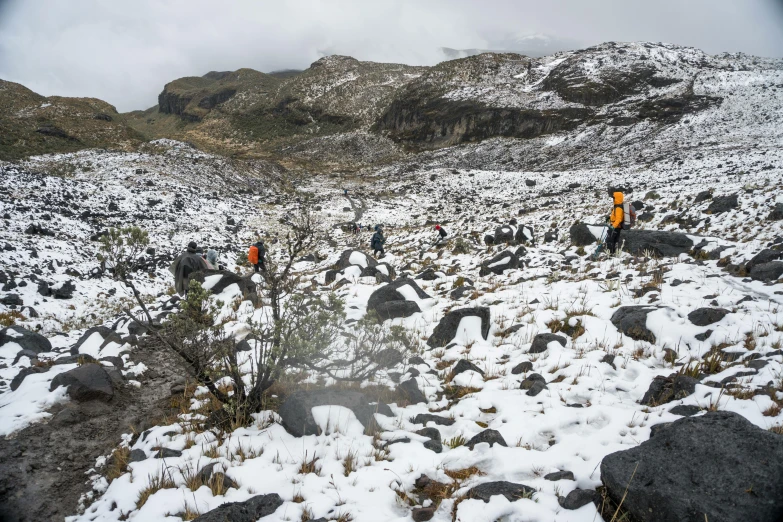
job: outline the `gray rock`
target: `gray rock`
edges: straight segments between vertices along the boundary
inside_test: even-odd
[[[549,343],[554,342],[559,342],[564,348],[566,345],[567,339],[560,335],[549,333],[543,333],[541,334],[537,334],[534,338],[528,353],[542,353],[547,350]]]
[[[14,391],[19,388],[25,378],[30,375],[34,374],[45,373],[49,370],[49,366],[31,366],[22,369],[17,374],[12,380],[10,384],[10,390]]]
[[[0,299],[0,304],[8,306],[23,306],[24,303],[22,299],[18,294],[12,293],[8,293]]]
[[[493,495],[504,495],[511,503],[525,497],[529,498],[535,493],[535,489],[525,485],[503,481],[483,483],[474,487],[467,492],[466,497],[470,499],[478,499],[483,500],[487,504],[490,500]]]
[[[761,281],[776,281],[783,276],[783,261],[774,261],[766,263],[761,263],[756,265],[751,269],[750,274],[751,279]]]
[[[706,210],[707,213],[714,214],[723,213],[736,208],[739,206],[738,201],[738,194],[733,194],[731,195],[714,197],[712,201]]]
[[[454,300],[460,299],[466,295],[469,294],[475,290],[473,287],[467,286],[462,286],[456,288],[450,292],[450,297]]]
[[[541,381],[534,381],[528,389],[526,395],[531,396],[536,396],[541,393],[545,389],[547,389],[546,383]]]
[[[344,251],[341,255],[337,263],[337,269],[344,269],[350,267],[348,266],[353,266],[350,261],[351,255],[355,252],[364,256],[367,266],[373,267],[377,266],[378,263],[372,256],[358,250],[349,249]]]
[[[98,400],[106,402],[112,399],[114,395],[114,391],[111,378],[104,368],[97,364],[87,363],[66,372],[58,374],[52,381],[50,387],[50,392],[61,386],[68,386],[68,395],[78,402],[83,402],[93,400]]]
[[[507,448],[507,443],[499,432],[493,429],[486,429],[479,433],[464,444],[472,450],[476,444],[483,443],[488,443],[491,447],[496,443]]]
[[[780,260],[783,256],[783,251],[781,251],[770,249],[763,249],[750,260],[746,264],[746,269],[749,273],[754,266],[761,264],[766,263],[773,261]]]
[[[654,344],[656,339],[652,332],[646,326],[647,315],[658,308],[651,306],[637,305],[635,306],[626,306],[618,308],[611,317],[611,321],[618,330],[632,339],[647,341]]]
[[[578,509],[597,500],[599,496],[595,490],[574,489],[565,497],[561,497],[557,500],[562,508],[572,510]]]
[[[134,449],[130,451],[129,459],[129,463],[135,462],[139,462],[147,459],[146,451],[139,449]]]
[[[677,405],[669,410],[670,413],[683,416],[688,417],[698,414],[701,410],[698,406],[690,405]]]
[[[486,307],[475,307],[473,308],[466,308],[450,311],[444,316],[434,330],[426,344],[432,348],[436,348],[445,346],[454,339],[458,332],[458,328],[461,321],[464,317],[470,317],[475,316],[481,318],[481,333],[484,339],[487,338],[490,326],[490,310]]]
[[[154,458],[158,459],[173,458],[179,457],[183,454],[181,451],[168,448],[162,448],[155,454]]]
[[[378,304],[374,309],[380,319],[384,321],[396,318],[400,318],[409,317],[414,314],[421,312],[419,305],[414,301],[409,301],[391,301]]]
[[[0,330],[0,347],[10,343],[15,343],[19,345],[22,350],[29,350],[38,354],[52,351],[52,346],[47,338],[39,334],[26,329],[20,326],[11,326]]]
[[[373,311],[380,315],[383,314],[398,313],[405,310],[412,314],[420,311],[418,305],[414,307],[407,305],[381,306],[385,303],[398,302],[406,302],[405,297],[396,290],[406,285],[414,290],[419,298],[424,299],[431,298],[416,283],[413,279],[402,277],[379,288],[373,292],[368,300],[367,308],[368,312]]]
[[[119,335],[109,328],[105,326],[96,326],[88,329],[82,334],[75,344],[70,350],[70,354],[78,354],[81,347],[93,334],[98,333],[103,338],[102,345],[109,340],[119,343],[123,343]]]
[[[635,255],[640,255],[648,251],[660,257],[676,257],[691,250],[693,246],[693,241],[686,235],[678,232],[633,229],[622,231],[620,239],[624,244],[623,249]]]
[[[414,522],[425,522],[431,520],[434,516],[436,509],[433,505],[429,507],[424,507],[414,508],[411,513],[411,516]]]
[[[268,494],[255,496],[244,502],[236,503],[226,503],[208,512],[197,517],[193,522],[255,522],[260,518],[273,514],[283,503],[283,501],[278,494]]]
[[[426,396],[421,392],[415,378],[411,378],[398,385],[396,389],[398,393],[402,394],[411,404],[423,403],[427,402]]]
[[[519,259],[516,254],[508,250],[505,250],[492,258],[483,262],[479,272],[479,276],[483,277],[492,273],[498,275],[502,274],[506,270],[519,268]]]
[[[696,340],[704,342],[705,341],[712,335],[713,331],[713,330],[709,329],[704,332],[695,335],[694,337]]]
[[[426,425],[427,423],[432,422],[437,425],[450,426],[454,424],[456,420],[449,418],[440,416],[432,414],[418,414],[410,420],[415,424],[422,424]]]
[[[250,300],[255,306],[259,301],[256,285],[251,278],[252,274],[244,277],[226,270],[205,270],[192,273],[189,276],[189,280],[194,280],[203,284],[208,276],[221,275],[222,277],[209,289],[212,294],[219,294],[229,286],[233,284],[237,284],[242,294],[243,300]]]
[[[688,318],[693,325],[702,326],[706,326],[717,322],[723,319],[730,311],[723,308],[716,308],[704,307],[694,310],[688,314]]]
[[[694,200],[694,204],[700,203],[707,200],[712,199],[712,192],[708,190],[706,190],[699,193],[698,193]]]
[[[569,232],[572,246],[587,246],[595,244],[597,239],[590,231],[586,224],[582,223],[576,223],[570,227]]]
[[[65,299],[63,300],[71,299],[76,288],[72,281],[69,280],[56,288],[51,288],[51,296],[57,299]]]
[[[623,508],[639,522],[729,521],[780,522],[783,509],[783,437],[757,427],[738,414],[724,411],[708,412],[703,416],[682,418],[659,429],[654,436],[637,447],[607,455],[600,464],[601,478],[611,499],[617,503],[625,496]]]
[[[676,400],[682,399],[694,393],[695,387],[699,382],[696,378],[674,373],[667,377],[661,376],[655,376],[647,391],[640,402],[640,404],[650,406],[656,406]]]
[[[783,203],[777,203],[770,214],[769,213],[768,219],[774,221],[783,220]]]
[[[429,427],[424,428],[416,431],[416,434],[430,438],[430,439],[440,441],[441,439],[441,434],[437,428]]]
[[[515,236],[515,240],[519,243],[526,243],[530,242],[531,244],[535,244],[535,238],[534,233],[532,228],[526,225],[518,226]]]
[[[463,359],[458,361],[452,370],[451,373],[452,378],[457,375],[470,370],[474,371],[484,376],[484,372],[478,367],[474,364],[467,360]]]
[[[509,242],[514,240],[514,231],[511,227],[506,225],[506,226],[497,227],[494,234],[494,243],[497,244]]]
[[[393,415],[388,405],[381,403],[373,404],[363,393],[348,390],[313,389],[295,392],[286,398],[278,412],[282,419],[282,425],[289,433],[297,437],[318,434],[319,428],[312,416],[312,408],[316,406],[331,405],[343,406],[351,409],[365,428],[370,429],[374,426],[374,413],[389,416]]]
[[[532,371],[533,367],[533,363],[529,361],[525,361],[521,363],[512,368],[511,373],[515,375],[526,373]]]
[[[570,471],[566,471],[561,471],[550,473],[544,476],[544,479],[552,481],[567,480],[575,481],[574,474]]]
[[[422,445],[426,448],[438,454],[442,452],[442,444],[440,440],[436,440],[432,439],[426,442]]]

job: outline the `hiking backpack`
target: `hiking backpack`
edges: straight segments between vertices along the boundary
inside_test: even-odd
[[[637,217],[635,209],[631,203],[625,200],[622,206],[624,215],[623,222],[623,228],[626,229],[632,228],[636,223]]]
[[[252,245],[249,249],[248,256],[248,260],[250,264],[254,265],[258,263],[259,259],[259,250],[257,246],[256,245]]]

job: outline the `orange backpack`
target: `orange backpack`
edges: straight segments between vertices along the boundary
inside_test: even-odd
[[[248,261],[253,265],[257,264],[259,260],[259,251],[257,247],[258,246],[253,245],[249,248],[248,257]]]

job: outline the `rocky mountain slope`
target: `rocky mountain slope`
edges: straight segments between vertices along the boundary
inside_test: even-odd
[[[489,54],[413,70],[333,58],[287,79],[244,70],[167,84],[167,113],[150,112],[150,117],[190,136],[228,136],[265,159],[230,158],[172,139],[151,140],[130,151],[79,150],[0,163],[0,250],[0,509],[0,521],[199,520],[460,521],[779,520],[783,514],[783,227],[783,72],[778,62],[738,55],[708,56],[695,50],[655,44],[607,44],[543,59]],[[404,349],[384,352],[382,368],[351,385],[312,369],[293,368],[269,391],[260,412],[229,426],[217,395],[253,386],[252,376],[267,358],[256,341],[274,306],[259,276],[242,259],[257,236],[265,238],[270,264],[283,262],[295,217],[303,209],[311,215],[316,241],[295,258],[293,294],[312,300],[303,329],[320,320],[317,303],[342,302],[335,340],[318,348],[339,360],[355,352],[367,315],[378,314],[384,331],[404,334]],[[128,318],[127,309],[140,313],[130,293],[98,260],[100,238],[111,228],[133,225],[149,231],[150,245],[132,278],[158,327],[182,312],[168,265],[189,241],[218,250],[225,271],[197,276],[210,291],[216,330],[237,341],[238,380],[221,378],[214,393],[151,331]],[[621,186],[640,216],[636,227],[622,232],[622,253],[596,252],[610,204],[608,185]],[[287,121],[306,113],[308,122],[275,132],[276,145],[261,153],[236,123],[290,94],[288,106],[265,121]],[[386,256],[379,260],[368,254],[371,232],[350,233],[349,223],[385,226]],[[448,231],[448,241],[434,246],[436,222]],[[361,77],[374,75],[375,87],[360,93]],[[311,175],[314,164],[330,170],[330,175]]]

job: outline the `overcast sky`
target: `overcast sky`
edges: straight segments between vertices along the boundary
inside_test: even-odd
[[[165,83],[179,77],[247,67],[267,72],[287,68],[304,68],[325,54],[347,54],[363,60],[388,61],[429,65],[445,59],[440,47],[492,49],[511,46],[516,38],[531,34],[543,34],[585,46],[607,41],[661,41],[698,47],[710,53],[739,51],[765,56],[783,57],[783,0],[301,0],[228,0],[220,3],[212,0],[0,0],[0,79],[18,82],[43,95],[94,96],[114,104],[120,112],[153,106]]]

